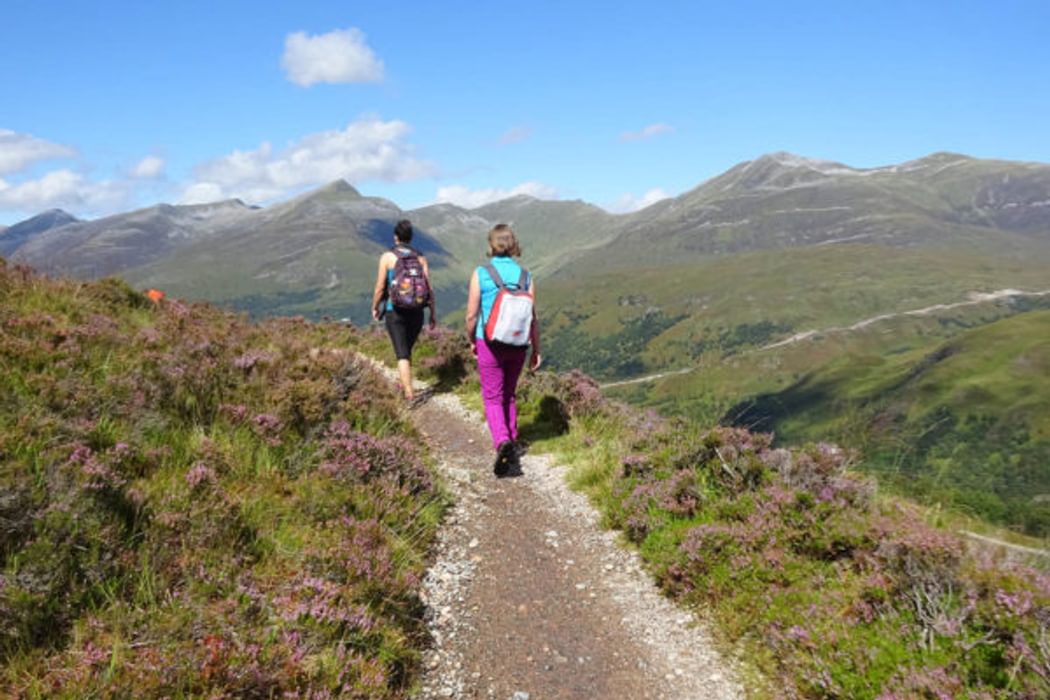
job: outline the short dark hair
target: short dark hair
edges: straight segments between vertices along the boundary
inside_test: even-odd
[[[413,236],[413,228],[411,222],[406,219],[398,221],[394,229],[394,234],[398,241],[402,243],[410,243]]]

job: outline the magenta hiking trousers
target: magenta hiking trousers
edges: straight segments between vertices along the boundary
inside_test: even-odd
[[[518,381],[526,359],[527,348],[493,347],[480,338],[476,343],[479,375],[486,419],[490,430],[494,449],[498,449],[499,445],[508,440],[516,440],[518,436],[515,394]]]

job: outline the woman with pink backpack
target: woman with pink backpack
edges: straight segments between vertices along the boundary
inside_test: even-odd
[[[384,319],[395,353],[403,395],[409,407],[416,406],[417,400],[412,383],[411,354],[424,322],[424,308],[429,309],[429,327],[433,329],[436,322],[436,315],[434,294],[429,279],[429,270],[426,258],[411,246],[413,231],[411,222],[407,220],[398,221],[394,229],[394,246],[380,257],[372,302],[372,315],[374,320]]]

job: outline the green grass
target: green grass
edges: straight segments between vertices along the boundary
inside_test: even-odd
[[[592,345],[610,342],[610,351],[621,350],[618,363],[637,362],[635,374],[691,365],[710,352],[736,354],[800,332],[846,326],[879,315],[965,301],[970,292],[1012,288],[1044,290],[1050,287],[1044,259],[1016,260],[941,249],[898,249],[858,244],[841,244],[799,249],[745,253],[727,257],[697,257],[695,263],[601,273],[552,280],[544,285],[541,310],[550,358],[561,368],[577,367],[602,378],[612,376],[607,356],[591,357],[589,345],[578,351],[581,338]],[[1010,311],[987,305],[983,314],[1002,316]],[[963,308],[961,318],[972,319],[977,312]]]
[[[828,438],[860,449],[870,470],[902,493],[945,505],[1039,537],[1050,536],[1050,512],[1041,495],[1050,493],[1050,472],[1046,468],[1050,448],[1050,375],[1045,368],[1050,359],[1050,311],[1031,311],[966,331],[931,346],[889,356],[845,356],[809,373],[793,385],[739,404],[734,420],[773,431],[784,445]]]
[[[44,279],[0,262],[0,455],[0,695],[31,698],[135,697],[169,698],[310,696],[404,698],[414,691],[425,636],[418,592],[430,545],[448,501],[430,475],[391,390],[371,370],[347,359],[347,344],[368,341],[339,326],[280,319],[257,325],[210,307],[169,302],[158,307],[115,279],[88,284]]]
[[[1050,286],[1043,261],[920,248],[905,250],[850,244],[699,259],[698,264],[580,278],[571,284],[547,284],[543,301],[546,356],[555,369],[575,367],[604,379],[618,379],[683,368],[691,370],[660,380],[610,389],[612,396],[671,415],[687,415],[705,424],[727,421],[776,432],[782,445],[829,438],[862,450],[873,472],[901,491],[1040,536],[1046,535],[1042,505],[1018,502],[1014,495],[1039,496],[1047,473],[1040,463],[1046,431],[1046,348],[1036,340],[1045,332],[1036,312],[1048,305],[1047,297],[1018,297],[1012,301],[966,305],[922,315],[906,314],[920,308],[966,301],[970,292],[1014,288],[1042,291]],[[963,338],[960,352],[903,390],[893,389],[926,357]],[[813,329],[821,333],[795,344],[766,348],[779,340]],[[1015,332],[996,335],[999,321],[1031,317],[1031,323],[1018,319]],[[854,328],[858,321],[894,313],[905,314]],[[1015,334],[1029,339],[1031,347],[1017,347],[1008,340]],[[1018,455],[1032,468],[1015,469]]]
[[[964,524],[954,513],[921,509],[876,488],[848,468],[847,452],[811,447],[790,452],[768,448],[758,436],[723,428],[708,432],[688,421],[647,417],[630,408],[591,398],[580,376],[537,376],[526,381],[519,401],[521,429],[532,435],[532,451],[549,452],[569,468],[569,484],[586,494],[603,515],[605,526],[621,530],[638,548],[648,568],[669,595],[715,623],[714,632],[725,652],[738,658],[752,696],[762,698],[876,698],[897,697],[1036,698],[1050,690],[1034,656],[1018,658],[1015,643],[1045,634],[1040,619],[1050,603],[1044,572],[1018,566],[986,549],[970,555],[952,529]],[[550,428],[551,399],[570,420],[566,430]]]

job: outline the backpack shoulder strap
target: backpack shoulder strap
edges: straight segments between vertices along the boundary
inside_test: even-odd
[[[521,266],[521,270],[518,282],[518,289],[522,291],[528,291],[529,278],[529,274],[528,270]]]
[[[498,288],[505,288],[505,284],[501,277],[495,268],[495,266],[490,263],[486,263],[484,267]]]

